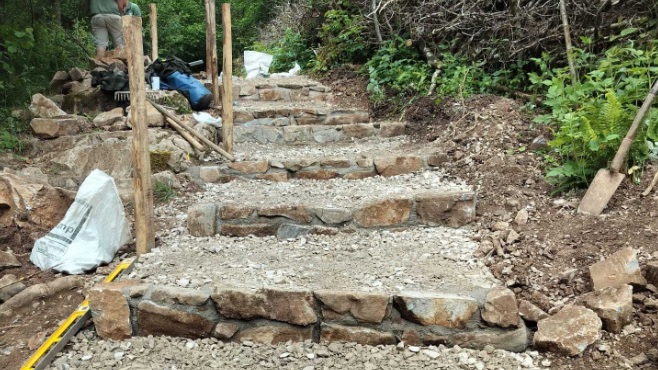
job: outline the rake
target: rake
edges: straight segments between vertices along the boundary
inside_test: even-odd
[[[125,101],[129,101],[130,99],[130,91],[116,91],[114,94],[114,100],[118,102]],[[147,99],[152,100],[156,100],[156,101],[160,99],[162,95],[160,91],[146,91],[146,95]]]

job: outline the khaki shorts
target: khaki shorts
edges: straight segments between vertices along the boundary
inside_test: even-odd
[[[109,36],[111,36],[115,48],[124,46],[124,40],[122,32],[122,21],[120,15],[110,14],[98,14],[91,17],[91,22],[94,41],[97,47],[109,47]]]

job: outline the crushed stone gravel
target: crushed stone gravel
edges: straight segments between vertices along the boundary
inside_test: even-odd
[[[370,202],[394,197],[410,199],[418,194],[432,192],[445,192],[466,191],[471,189],[464,181],[450,177],[440,170],[434,170],[421,173],[408,174],[391,177],[384,177],[378,176],[356,181],[344,179],[318,180],[292,180],[281,183],[257,180],[252,180],[222,184],[209,183],[205,185],[205,192],[194,193],[187,197],[176,198],[173,204],[186,209],[190,204],[211,203],[237,204],[245,206],[303,205],[307,207],[336,207],[346,209],[354,209]]]
[[[530,351],[518,354],[499,350],[471,350],[458,347],[432,346],[426,348],[393,346],[367,346],[351,343],[340,343],[320,344],[307,342],[272,345],[259,344],[246,341],[242,343],[224,343],[212,338],[199,340],[165,337],[139,337],[117,342],[100,340],[93,330],[85,330],[74,337],[64,351],[58,355],[48,370],[71,370],[94,369],[101,370],[120,369],[124,370],[251,369],[257,370],[266,369],[322,370],[327,369],[369,370],[430,369],[461,370],[465,369],[492,370],[541,369],[543,360],[537,352]]]
[[[370,158],[390,156],[418,156],[431,154],[437,151],[437,147],[431,144],[413,144],[405,137],[396,137],[392,138],[367,138],[321,144],[308,143],[294,144],[281,144],[235,143],[234,148],[234,154],[237,161],[255,161],[265,159],[272,161],[283,161],[293,158]],[[216,153],[213,153],[203,161],[215,163],[226,163],[226,161]]]
[[[309,235],[300,239],[279,241],[273,237],[260,238],[256,237],[236,238],[221,236],[196,238],[188,235],[183,226],[164,232],[160,235],[163,246],[143,255],[130,277],[158,284],[196,288],[220,285],[234,287],[255,288],[268,287],[286,289],[305,289],[316,290],[327,289],[394,293],[404,291],[417,291],[474,295],[498,284],[487,267],[471,254],[480,246],[469,238],[469,231],[462,229],[439,228],[415,229],[400,232],[360,230],[354,233],[341,233],[335,236]]]

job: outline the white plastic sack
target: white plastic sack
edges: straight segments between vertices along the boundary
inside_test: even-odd
[[[245,67],[247,74],[246,78],[249,79],[257,78],[268,73],[273,60],[273,56],[269,54],[253,51],[244,51],[244,61]]]
[[[68,210],[64,218],[50,233],[36,241],[30,257],[31,262],[43,270],[51,269],[72,274],[79,274],[92,269],[103,263],[109,263],[120,247],[131,240],[130,226],[125,216],[123,207],[116,187],[112,178],[100,170],[93,170],[81,185],[74,202]]]
[[[205,112],[201,112],[199,113],[193,113],[193,117],[198,123],[202,123],[207,124],[220,128],[222,127],[222,119],[221,117],[215,118],[211,115]]]
[[[273,77],[278,78],[285,77],[292,77],[298,75],[301,70],[301,67],[296,63],[295,62],[295,66],[287,72],[278,73],[274,73],[270,76]]]

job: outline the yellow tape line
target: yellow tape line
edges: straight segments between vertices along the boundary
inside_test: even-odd
[[[76,321],[87,313],[89,309],[89,301],[86,299],[65,321],[39,348],[27,361],[21,368],[20,370],[34,370],[34,367],[39,361],[50,349],[54,345],[61,340],[62,336]],[[112,282],[119,274],[125,270],[132,264],[134,260],[130,260],[122,263],[117,266],[103,282]]]

